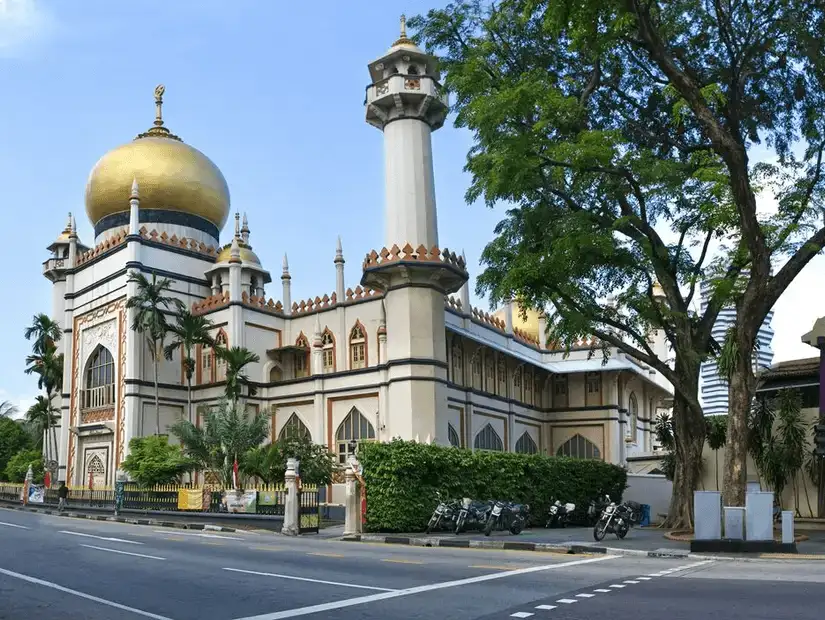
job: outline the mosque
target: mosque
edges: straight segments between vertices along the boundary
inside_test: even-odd
[[[90,171],[84,203],[96,237],[88,247],[79,240],[73,217],[51,246],[42,271],[53,285],[53,317],[63,327],[64,387],[60,400],[59,477],[73,484],[111,485],[132,438],[155,433],[153,362],[144,338],[129,329],[132,316],[125,302],[137,289],[127,276],[134,272],[172,279],[173,294],[213,324],[216,343],[250,349],[261,359],[246,369],[258,392],[246,405],[271,417],[271,439],[300,432],[329,447],[344,464],[355,439],[386,441],[396,437],[476,449],[564,455],[626,464],[630,456],[651,453],[654,413],[671,395],[670,385],[659,373],[613,349],[605,364],[600,353],[589,355],[595,342],[584,340],[567,355],[546,338],[546,316],[508,302],[494,316],[470,305],[466,260],[440,243],[430,134],[445,124],[449,99],[441,85],[437,59],[423,52],[407,37],[403,19],[401,35],[386,53],[368,65],[371,80],[365,103],[366,121],[383,133],[385,157],[385,227],[383,244],[366,245],[358,274],[347,273],[340,240],[334,257],[335,287],[307,300],[292,300],[289,266],[284,256],[277,299],[271,299],[273,276],[254,252],[247,217],[235,214],[223,243],[219,239],[231,215],[230,192],[222,173],[205,155],[171,132],[162,119],[163,86],[155,90],[156,117],[151,128],[104,155]],[[160,412],[162,429],[188,413],[186,384],[180,354],[160,366]],[[210,348],[198,348],[193,391],[195,418],[224,393],[225,368]],[[656,354],[668,356],[663,333],[649,335]]]

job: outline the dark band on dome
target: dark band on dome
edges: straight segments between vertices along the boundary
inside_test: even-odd
[[[198,216],[178,211],[158,209],[139,209],[139,224],[165,224],[190,227],[201,231],[218,240],[220,231],[216,225]],[[96,237],[108,230],[129,225],[130,212],[127,210],[105,216],[95,224],[94,231]]]

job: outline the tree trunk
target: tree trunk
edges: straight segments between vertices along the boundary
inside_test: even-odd
[[[159,399],[159,365],[158,350],[161,346],[157,343],[154,343],[154,377],[155,399],[156,425],[156,435],[160,436],[160,422]]]
[[[719,471],[719,466],[718,449],[714,450],[715,460],[715,474],[717,490],[718,491],[720,490]]]
[[[755,331],[748,328],[753,319],[742,312],[743,304],[737,310],[736,347],[731,375],[729,379],[729,407],[725,461],[725,468],[723,480],[723,500],[725,506],[744,506],[747,480],[748,428],[748,419],[751,408],[753,394],[751,362],[755,335]]]
[[[676,458],[676,468],[672,486],[673,490],[668,515],[665,526],[674,529],[684,528],[691,529],[693,520],[693,493],[700,486],[702,455],[705,436],[705,425],[702,410],[696,411],[687,404],[684,399],[677,394],[674,398],[673,413],[673,424]],[[694,373],[683,372],[698,389],[698,363]],[[677,358],[677,369],[680,365]]]

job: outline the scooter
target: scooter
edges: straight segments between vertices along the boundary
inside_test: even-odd
[[[575,503],[570,503],[562,504],[559,500],[555,500],[555,502],[550,506],[548,518],[545,528],[560,527],[565,528],[570,521],[574,510],[575,510]]]

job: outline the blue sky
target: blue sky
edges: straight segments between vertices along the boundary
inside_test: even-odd
[[[299,3],[267,0],[81,0],[0,0],[0,198],[0,216],[6,229],[0,253],[6,303],[0,306],[0,398],[27,403],[36,392],[35,382],[21,373],[29,347],[21,332],[34,313],[51,309],[51,286],[40,274],[47,246],[65,225],[67,211],[74,211],[82,241],[91,244],[92,234],[82,202],[88,172],[103,154],[148,128],[154,119],[153,90],[158,82],[166,85],[164,115],[168,128],[210,157],[222,170],[230,187],[233,209],[249,213],[252,245],[276,280],[267,293],[280,299],[278,276],[283,253],[288,252],[295,300],[332,292],[335,283],[334,258],[336,236],[341,234],[347,266],[347,286],[357,285],[364,254],[383,245],[383,157],[381,133],[364,122],[364,89],[368,82],[367,63],[381,55],[397,37],[399,14],[414,15],[440,3],[436,0],[414,0],[372,4],[326,0]],[[471,179],[462,170],[471,137],[448,124],[433,136],[441,246],[465,251],[472,269],[503,212],[465,204],[463,195]],[[821,258],[777,307],[775,348],[778,358],[809,356],[814,350],[797,343],[825,303],[825,293],[810,293],[825,271]]]

